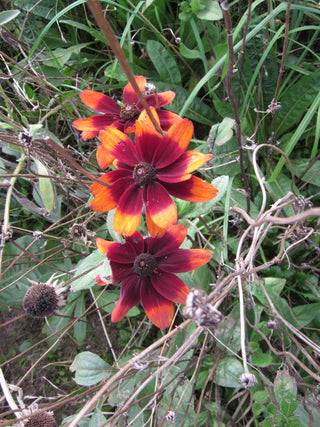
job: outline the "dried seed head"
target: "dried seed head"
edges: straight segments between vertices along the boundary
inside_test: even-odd
[[[30,147],[32,145],[33,137],[29,132],[29,131],[26,130],[24,131],[19,132],[18,137],[19,142],[24,146],[26,147]]]
[[[146,95],[155,94],[157,92],[156,89],[155,85],[151,83],[145,83],[144,86],[144,91],[143,93],[146,97]]]
[[[255,375],[249,372],[245,373],[244,373],[240,376],[239,381],[240,385],[247,389],[252,387],[258,383],[258,381],[255,376]]]
[[[35,412],[30,417],[24,424],[25,427],[56,427],[58,426],[53,417],[51,413],[47,412]]]
[[[193,289],[189,294],[186,301],[186,305],[183,311],[183,315],[187,318],[194,320],[198,326],[205,326],[209,327],[212,326],[216,326],[222,321],[223,315],[209,303],[207,303],[207,295],[203,290],[199,289]]]
[[[69,229],[71,238],[75,238],[84,242],[86,246],[89,246],[95,239],[95,232],[89,231],[84,223],[80,223],[82,224],[75,224]]]
[[[54,276],[53,276],[45,283],[39,283],[29,280],[33,284],[26,293],[23,302],[23,308],[28,315],[35,318],[44,318],[49,316],[53,314],[60,307],[65,304],[63,299],[59,294],[64,291],[65,288],[58,284],[58,281],[51,283]]]
[[[166,416],[166,420],[172,423],[175,423],[175,412],[173,411],[169,411]]]
[[[266,326],[270,329],[272,329],[277,330],[279,327],[277,322],[273,320],[270,320],[268,321]]]

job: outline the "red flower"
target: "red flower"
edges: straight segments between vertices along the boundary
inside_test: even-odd
[[[211,158],[212,154],[205,154],[195,151],[185,151],[191,139],[193,132],[193,123],[186,119],[181,119],[173,124],[164,137],[160,134],[146,121],[141,117],[136,123],[135,145],[125,134],[112,127],[107,130],[100,131],[100,138],[103,145],[116,159],[114,163],[116,169],[99,178],[110,184],[109,188],[97,182],[93,183],[90,190],[95,197],[89,207],[99,212],[108,211],[116,208],[114,219],[114,229],[124,235],[132,235],[137,229],[139,225],[143,208],[145,204],[148,229],[153,236],[157,234],[157,228],[165,228],[177,222],[177,209],[169,194],[178,198],[194,202],[205,202],[216,196],[218,190],[210,184],[190,174]]]
[[[173,317],[174,309],[172,302],[184,304],[190,291],[186,284],[173,273],[178,273],[190,271],[203,265],[209,261],[212,251],[200,249],[178,249],[187,234],[187,228],[182,224],[169,227],[162,237],[148,237],[144,239],[139,232],[135,232],[131,237],[126,237],[126,243],[109,242],[100,238],[96,239],[97,248],[110,260],[112,275],[111,280],[113,284],[121,281],[120,298],[111,316],[113,322],[120,321],[132,307],[136,305],[140,300],[145,311],[150,320],[158,327],[162,329],[169,327]]]
[[[82,131],[81,136],[83,140],[86,140],[98,136],[100,130],[108,126],[112,125],[126,133],[130,133],[135,131],[135,123],[139,115],[143,108],[131,84],[132,83],[128,83],[123,90],[123,105],[122,107],[110,97],[98,92],[90,90],[84,90],[80,95],[81,100],[89,107],[96,111],[103,113],[99,115],[73,121],[73,126],[77,129]],[[147,82],[144,76],[136,76],[135,79],[140,89],[149,105],[157,109],[162,129],[166,130],[180,117],[176,114],[165,110],[160,110],[159,108],[172,102],[175,96],[175,92],[169,91],[158,93],[148,93],[145,88]],[[98,164],[104,169],[111,163],[109,162],[106,166]],[[103,151],[101,144],[98,149]]]

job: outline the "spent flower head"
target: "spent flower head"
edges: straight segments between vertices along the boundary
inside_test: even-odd
[[[23,308],[26,313],[30,316],[36,318],[44,318],[50,316],[66,303],[61,295],[66,289],[58,280],[53,281],[55,274],[45,283],[37,282],[29,279],[29,281],[32,285],[28,290],[25,295],[23,302]]]

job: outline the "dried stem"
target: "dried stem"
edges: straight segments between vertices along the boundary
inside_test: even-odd
[[[91,11],[95,18],[97,23],[109,44],[127,77],[138,97],[142,105],[147,112],[156,130],[161,134],[163,133],[154,116],[147,102],[144,98],[137,84],[131,69],[126,58],[118,40],[115,34],[110,25],[106,19],[102,11],[100,3],[98,0],[87,0],[87,3]]]
[[[232,86],[232,78],[234,67],[233,33],[232,24],[229,6],[227,0],[225,0],[219,3],[222,10],[226,28],[228,49],[228,66],[226,75],[225,80],[225,85],[230,104],[232,108],[236,124],[236,133],[238,145],[239,153],[239,161],[242,180],[246,191],[247,205],[247,210],[249,213],[250,201],[250,192],[249,181],[245,170],[244,163],[242,142],[241,133],[241,124],[238,110],[238,106],[234,97]]]

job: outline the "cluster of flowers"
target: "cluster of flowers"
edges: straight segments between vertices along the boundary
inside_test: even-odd
[[[79,97],[89,107],[103,114],[74,121],[73,126],[82,132],[81,137],[85,140],[99,135],[100,143],[97,152],[97,161],[102,170],[110,167],[109,171],[99,178],[107,185],[97,181],[92,184],[90,190],[94,198],[89,207],[98,212],[104,212],[116,209],[114,217],[114,230],[124,235],[125,243],[110,242],[100,238],[96,240],[97,248],[109,258],[112,274],[111,283],[121,283],[120,298],[111,316],[113,323],[121,320],[133,306],[140,301],[149,319],[161,329],[167,328],[173,319],[174,311],[173,302],[185,304],[190,290],[182,280],[174,274],[193,270],[208,262],[211,256],[211,251],[200,249],[179,249],[187,233],[187,228],[182,224],[177,224],[178,217],[176,205],[170,196],[193,202],[205,202],[216,196],[218,190],[210,184],[191,174],[211,158],[211,154],[204,154],[192,150],[186,151],[193,134],[193,123],[173,113],[159,108],[173,101],[175,93],[171,91],[160,93],[150,90],[144,76],[137,76],[135,79],[159,126],[166,133],[158,131],[143,108],[130,82],[124,87],[122,106],[106,95],[85,89]],[[137,230],[144,212],[149,236],[144,238]],[[101,285],[105,283],[99,277],[95,280]],[[128,138],[128,133],[134,133],[134,138]]]

